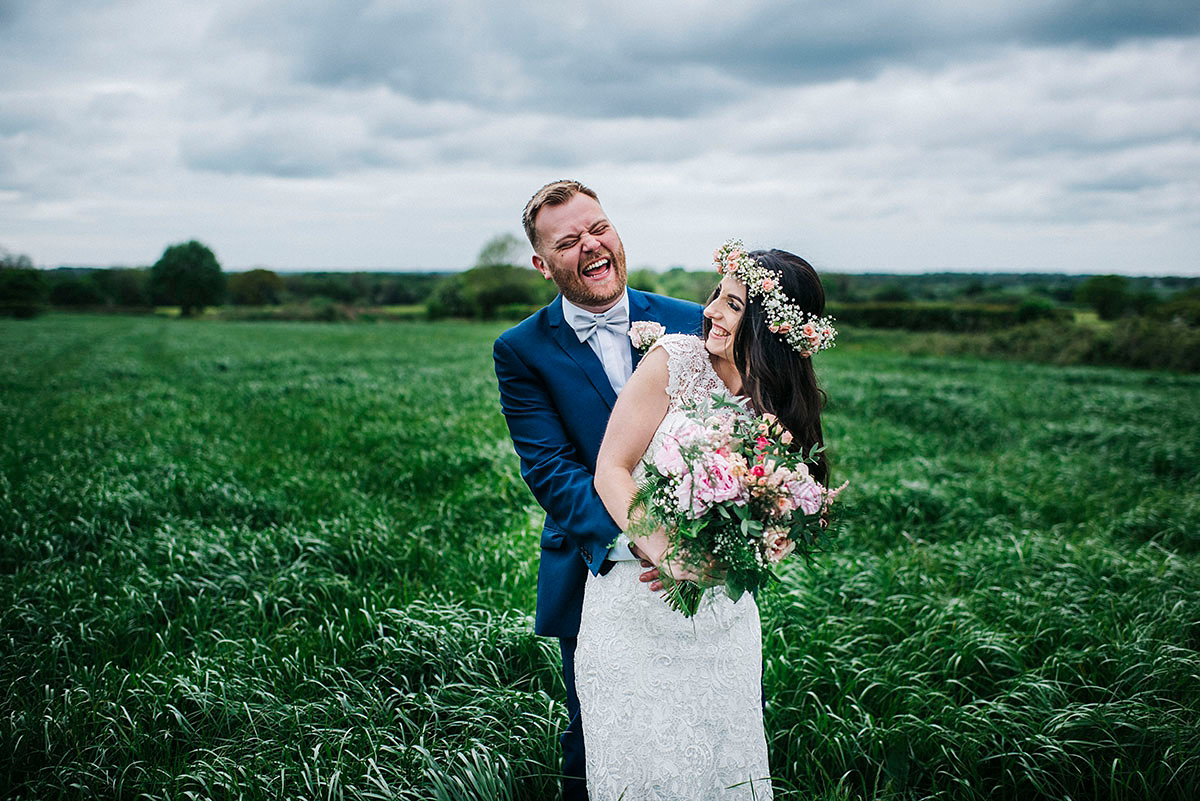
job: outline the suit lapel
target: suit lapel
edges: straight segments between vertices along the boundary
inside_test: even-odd
[[[627,289],[631,323],[644,320],[649,320],[650,306],[647,296],[634,289]],[[636,370],[644,351],[634,348],[631,339],[629,345],[632,358],[632,367]]]
[[[552,338],[583,372],[611,410],[615,402],[616,395],[599,358],[588,344],[579,341],[572,327],[565,323],[562,307],[562,299],[559,295],[548,309],[547,320],[552,332]]]

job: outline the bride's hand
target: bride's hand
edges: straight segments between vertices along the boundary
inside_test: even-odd
[[[665,575],[675,581],[692,581],[706,588],[723,584],[725,579],[725,571],[719,568],[715,560],[709,554],[703,559],[698,560],[689,558],[683,554],[677,554],[659,564],[660,576]]]
[[[656,592],[664,589],[663,578],[672,581],[693,581],[705,587],[715,586],[724,582],[724,572],[718,569],[714,560],[707,554],[703,560],[690,559],[687,554],[671,553],[670,543],[664,528],[660,527],[650,535],[630,544],[630,551],[641,560],[642,567],[647,568],[640,577],[641,582],[650,584],[649,589]]]

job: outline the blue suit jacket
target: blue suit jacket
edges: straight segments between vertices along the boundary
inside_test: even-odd
[[[535,632],[541,635],[573,638],[578,633],[586,571],[597,572],[619,531],[594,490],[593,479],[597,454],[616,397],[600,360],[588,344],[579,342],[574,330],[565,322],[560,297],[496,339],[493,353],[503,410],[526,483],[546,514],[541,540]],[[697,304],[628,289],[630,321],[651,320],[662,323],[669,333],[701,333],[701,307]],[[635,368],[641,354],[631,348]]]

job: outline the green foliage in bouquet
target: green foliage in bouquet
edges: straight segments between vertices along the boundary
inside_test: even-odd
[[[845,485],[831,491],[812,478],[808,465],[816,463],[821,446],[800,447],[773,415],[753,416],[735,402],[715,395],[710,410],[691,409],[669,421],[668,427],[644,463],[645,469],[630,504],[630,538],[641,538],[664,526],[669,540],[666,560],[707,578],[704,582],[674,579],[669,568],[660,570],[670,606],[690,617],[697,612],[706,586],[722,585],[733,601],[778,579],[773,569],[794,551],[809,559],[832,536],[828,529],[829,507]]]

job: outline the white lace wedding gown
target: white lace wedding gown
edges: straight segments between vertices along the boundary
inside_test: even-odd
[[[691,619],[672,609],[639,579],[641,568],[637,561],[620,561],[604,576],[588,576],[575,661],[577,690],[581,706],[590,801],[699,801],[703,799],[772,799],[761,705],[761,626],[755,599],[747,593],[734,604],[720,587],[706,592],[698,613]],[[668,352],[670,407],[647,452],[684,420],[682,406],[711,403],[711,394],[730,394],[713,369],[701,339],[669,334],[655,344]],[[634,479],[644,471],[639,463]]]

